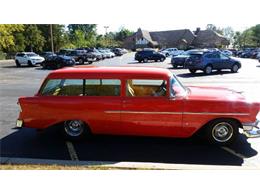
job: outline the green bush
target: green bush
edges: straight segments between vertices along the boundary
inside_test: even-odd
[[[5,60],[6,58],[6,53],[5,53],[1,51],[0,52],[0,60]]]

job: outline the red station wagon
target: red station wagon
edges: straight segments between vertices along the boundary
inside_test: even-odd
[[[57,124],[62,125],[63,132],[69,139],[78,139],[90,134],[134,135],[143,136],[177,137],[184,138],[190,137],[197,132],[203,132],[207,139],[212,143],[222,145],[231,143],[235,140],[239,133],[239,128],[248,137],[260,137],[260,114],[259,110],[260,104],[256,102],[250,102],[241,94],[232,90],[218,87],[184,87],[178,80],[175,75],[168,70],[159,68],[125,67],[98,67],[78,68],[74,67],[57,70],[50,73],[44,81],[40,89],[36,95],[32,97],[20,97],[17,103],[21,106],[21,111],[17,123],[17,127],[26,127],[40,129],[44,129]]]

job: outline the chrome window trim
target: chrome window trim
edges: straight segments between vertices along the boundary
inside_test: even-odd
[[[133,111],[115,110],[113,111],[105,111],[103,112],[112,114],[114,113],[131,114],[178,114],[195,115],[226,115],[224,116],[228,115],[232,115],[247,116],[250,114],[248,113],[222,113],[206,112],[156,112],[148,111],[150,112],[146,111]]]

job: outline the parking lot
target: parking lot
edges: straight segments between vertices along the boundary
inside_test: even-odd
[[[246,139],[244,135],[240,135],[238,142],[231,146],[227,147],[220,147],[207,145],[195,139],[176,139],[137,137],[105,136],[95,136],[92,138],[84,141],[73,143],[65,141],[57,130],[52,129],[38,134],[34,129],[23,128],[19,130],[15,129],[15,124],[19,111],[16,103],[19,96],[31,96],[37,91],[42,81],[50,71],[44,70],[39,66],[28,67],[26,66],[17,68],[14,61],[0,61],[0,100],[1,104],[0,117],[0,157],[17,158],[49,159],[62,160],[87,161],[117,161],[167,163],[197,165],[225,165],[254,168],[260,168],[260,139]],[[150,63],[140,64],[134,60],[134,53],[129,53],[122,56],[98,62],[94,62],[93,65],[102,66],[137,66],[147,66],[167,68],[177,75],[181,82],[185,85],[222,86],[231,88],[239,91],[243,91],[250,99],[260,101],[260,64],[257,60],[249,59],[241,59],[242,67],[238,73],[231,73],[229,70],[206,75],[200,72],[194,75],[190,74],[188,70],[184,69],[173,69],[170,63],[170,57],[163,62]]]

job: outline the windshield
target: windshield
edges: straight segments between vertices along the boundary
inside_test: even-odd
[[[28,53],[27,56],[31,57],[35,56],[39,56],[37,54],[33,53]]]
[[[170,80],[170,92],[171,96],[177,96],[175,95],[181,96],[185,95],[187,92],[187,88],[185,88],[177,78],[177,77],[173,75]]]

